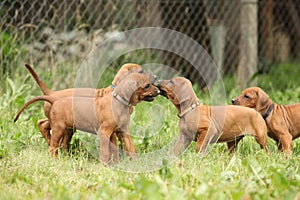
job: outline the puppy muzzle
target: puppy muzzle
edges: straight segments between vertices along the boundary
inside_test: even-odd
[[[239,103],[237,99],[232,99],[231,101],[233,105],[239,105]]]
[[[158,96],[159,93],[160,95],[160,91],[156,86],[155,89],[150,93],[144,96],[143,100],[151,102],[149,101],[153,101],[156,96]]]

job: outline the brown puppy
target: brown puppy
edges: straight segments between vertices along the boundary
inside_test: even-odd
[[[266,123],[269,130],[269,136],[274,139],[277,143],[279,150],[283,150],[288,157],[292,152],[292,140],[300,136],[300,103],[289,105],[279,105],[273,102],[265,92],[261,88],[257,87],[251,87],[246,89],[245,89],[239,97],[232,99],[232,103],[235,105],[239,105],[244,106],[255,109],[257,111],[262,115]]]
[[[63,136],[66,129],[77,129],[91,133],[98,133],[100,140],[100,161],[107,163],[112,160],[117,161],[118,157],[117,147],[115,139],[112,135],[117,134],[118,138],[124,143],[125,150],[130,154],[135,154],[135,150],[130,136],[129,129],[130,115],[132,111],[132,107],[144,100],[147,101],[152,101],[158,95],[159,91],[151,82],[148,75],[136,73],[133,73],[129,75],[116,87],[111,95],[106,95],[100,98],[80,97],[70,97],[60,98],[53,96],[40,96],[32,99],[21,108],[14,120],[16,121],[23,110],[33,102],[43,100],[52,104],[49,114],[49,119],[52,130],[51,142],[48,150],[56,155],[59,147],[59,142]]]
[[[180,119],[179,126],[180,132],[177,141],[173,150],[173,153],[178,154],[184,151],[193,139],[197,139],[196,150],[205,153],[208,143],[221,142],[227,142],[228,149],[232,152],[236,147],[239,141],[246,135],[254,136],[256,140],[260,145],[268,154],[268,143],[267,128],[263,119],[257,112],[252,109],[234,106],[209,106],[201,104],[198,99],[193,90],[191,82],[187,78],[178,77],[170,80],[159,81],[158,86],[161,94],[169,99],[174,104],[178,111]]]
[[[113,88],[117,86],[118,82],[131,73],[142,73],[143,69],[140,65],[131,63],[127,63],[122,66],[114,78],[112,82],[112,86],[107,86],[109,87],[99,89],[87,88],[71,88],[57,91],[53,91],[48,88],[44,82],[40,79],[36,73],[29,64],[25,64],[26,67],[30,72],[41,89],[44,95],[54,96],[60,98],[74,96],[96,97],[97,98],[104,96],[104,95],[112,92]],[[50,123],[48,119],[50,110],[51,108],[51,104],[45,101],[44,106],[44,111],[47,118],[38,121],[38,126],[40,131],[46,140],[49,146],[51,139],[51,133],[50,135],[51,128]],[[73,129],[67,129],[61,142],[61,147],[65,149],[69,149],[69,143],[71,140],[73,133]]]

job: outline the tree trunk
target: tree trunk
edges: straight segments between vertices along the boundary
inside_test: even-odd
[[[261,54],[264,59],[271,61],[273,58],[273,41],[274,43],[273,36],[273,30],[272,32],[273,26],[273,0],[265,0],[263,6],[262,4],[261,17],[261,35],[262,47],[261,45],[262,50]]]

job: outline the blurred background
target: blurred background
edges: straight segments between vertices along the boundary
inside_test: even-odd
[[[62,89],[72,86],[80,62],[88,55],[92,48],[107,38],[117,38],[115,43],[122,43],[122,39],[118,39],[122,31],[142,27],[161,27],[175,30],[185,34],[197,41],[212,57],[228,86],[243,88],[252,85],[260,85],[266,88],[273,87],[280,90],[298,84],[300,48],[300,4],[298,0],[161,0],[51,0],[1,0],[0,5],[0,65],[1,83],[8,77],[12,79],[29,73],[23,67],[25,62],[32,64],[40,76],[54,89]],[[154,62],[167,65],[177,70],[201,88],[205,88],[205,84],[198,71],[185,60],[179,56],[170,52],[152,49],[143,49],[123,55],[108,66],[112,71],[118,70],[121,65],[127,62],[132,62],[142,64]],[[166,38],[172,42],[173,38]],[[189,52],[192,56],[196,52]],[[263,80],[258,78],[264,76]]]

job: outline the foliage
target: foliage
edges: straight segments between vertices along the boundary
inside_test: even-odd
[[[5,82],[8,88],[1,96],[0,115],[2,116],[0,122],[0,199],[134,199],[285,199],[297,199],[300,195],[300,174],[299,170],[300,160],[299,140],[293,141],[293,148],[294,154],[287,160],[284,155],[278,152],[273,140],[269,140],[270,155],[266,155],[264,151],[260,149],[254,138],[245,137],[239,145],[237,152],[231,155],[227,152],[226,144],[217,144],[212,146],[209,154],[202,159],[195,152],[193,143],[185,153],[172,163],[164,161],[162,167],[155,171],[144,173],[128,173],[101,165],[83,142],[83,137],[90,135],[80,132],[76,133],[72,141],[70,152],[62,152],[56,160],[48,155],[46,142],[38,131],[36,123],[38,119],[44,118],[41,104],[33,105],[24,112],[16,124],[12,120],[17,111],[24,102],[32,98],[38,87],[31,78],[18,77],[13,81],[7,78]],[[131,132],[134,136],[134,143],[138,152],[151,152],[159,149],[172,139],[177,136],[178,128],[177,112],[173,105],[166,99],[160,96],[152,103],[143,102],[136,107],[132,117]],[[271,90],[269,94],[284,103],[297,102],[298,94],[294,91],[300,91],[300,86],[296,87],[286,88],[284,92],[277,90]],[[153,120],[164,119],[159,130],[153,129],[147,125]],[[227,90],[227,100],[241,92],[237,88],[228,89],[225,80],[225,86]],[[197,92],[199,98],[203,103],[210,102],[209,93]],[[153,117],[150,112],[158,110],[162,110],[162,116]],[[90,136],[92,145],[96,145],[94,139]],[[141,133],[146,133],[152,137],[147,137]],[[141,163],[145,166],[150,163]],[[160,122],[154,120],[154,124]]]
[[[299,63],[295,63],[287,62],[288,63],[283,63],[275,65],[271,67],[270,68],[267,74],[258,75],[258,85],[264,89],[265,90],[275,90],[284,91],[288,88],[297,88],[299,85],[299,77],[298,73],[299,69]]]
[[[14,70],[11,68],[9,68],[10,64],[12,63],[16,63],[19,61],[16,59],[16,55],[22,55],[26,53],[26,50],[22,46],[20,40],[18,43],[17,40],[19,39],[19,35],[11,35],[10,33],[4,32],[0,32],[0,47],[1,45],[0,52],[0,60],[3,65],[0,70],[0,74],[5,76],[12,72]]]

